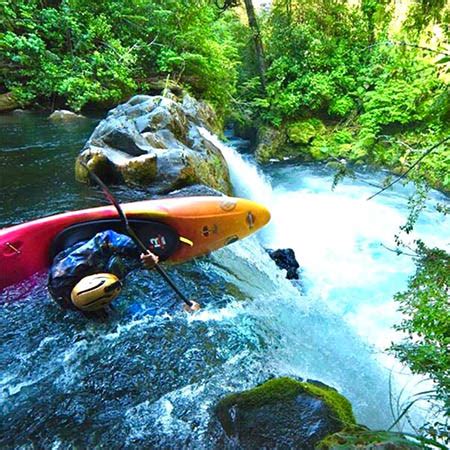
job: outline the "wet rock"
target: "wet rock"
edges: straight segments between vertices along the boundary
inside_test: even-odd
[[[0,112],[4,112],[13,110],[19,107],[19,104],[14,97],[11,92],[8,93],[0,94]]]
[[[274,250],[268,249],[267,251],[270,257],[274,260],[278,267],[287,271],[286,276],[287,279],[299,279],[298,270],[300,266],[296,259],[294,249],[287,248],[285,249],[280,249]]]
[[[221,130],[221,126],[213,109],[206,102],[198,101],[189,95],[185,95],[183,99],[183,108],[185,111],[187,116],[197,124],[203,126],[207,128],[211,131],[218,134]]]
[[[68,110],[56,110],[49,116],[49,120],[56,121],[70,121],[75,120],[84,119],[84,116],[80,115]]]
[[[289,154],[287,146],[287,137],[284,128],[280,127],[276,129],[271,127],[263,127],[258,131],[257,142],[257,146],[255,151],[255,155],[260,162],[267,162],[273,160],[281,160],[284,156]]]
[[[199,196],[221,196],[225,195],[221,192],[204,185],[200,184],[196,184],[177,190],[173,191],[168,194],[168,197],[178,197]]]
[[[76,164],[76,178],[81,181],[88,181],[87,173],[80,164],[81,160],[88,164],[90,168],[100,175],[99,171],[103,171],[116,182],[147,187],[155,194],[162,194],[194,184],[203,184],[226,194],[232,193],[227,165],[219,149],[202,134],[202,127],[211,130],[214,126],[216,120],[213,110],[207,105],[187,95],[180,102],[173,96],[157,96],[139,95],[111,110],[105,119],[96,128],[81,153]]]
[[[300,448],[306,450],[311,449],[326,436],[341,430],[355,423],[351,406],[347,399],[328,386],[298,381],[288,378],[280,378],[270,380],[262,385],[250,390],[227,396],[218,403],[214,411],[227,437],[236,447],[246,449],[275,448]]]

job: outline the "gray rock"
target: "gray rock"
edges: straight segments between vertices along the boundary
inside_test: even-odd
[[[76,169],[76,178],[81,181],[89,181],[87,174],[78,161],[84,160],[100,177],[100,172],[109,179],[115,182],[147,187],[154,193],[164,193],[194,184],[203,184],[227,194],[231,194],[231,187],[227,165],[219,149],[201,133],[200,127],[207,127],[208,123],[213,123],[214,113],[208,105],[197,101],[186,95],[181,104],[172,97],[138,95],[132,98],[126,103],[118,106],[109,112],[106,118],[97,126],[78,158]]]
[[[86,118],[82,115],[80,115],[68,110],[56,110],[49,116],[49,120],[56,121],[70,121],[82,119]]]

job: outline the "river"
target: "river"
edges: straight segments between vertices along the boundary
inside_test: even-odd
[[[394,236],[407,216],[407,203],[413,187],[397,185],[393,190],[370,201],[365,200],[376,189],[367,183],[380,183],[384,174],[361,171],[357,179],[344,181],[332,192],[332,171],[323,166],[279,164],[258,169],[249,155],[243,158],[232,147],[222,146],[236,193],[265,203],[272,210],[272,224],[258,235],[216,252],[211,256],[167,269],[188,294],[204,306],[194,317],[183,313],[177,299],[157,275],[143,270],[132,273],[108,323],[87,322],[76,313],[60,311],[45,292],[45,273],[28,280],[35,288],[28,294],[20,284],[3,292],[0,319],[0,401],[1,407],[0,446],[36,445],[40,447],[117,447],[213,448],[219,430],[211,412],[217,399],[227,393],[251,387],[271,376],[287,375],[317,379],[332,386],[351,399],[358,421],[374,428],[388,428],[397,412],[397,399],[404,387],[399,403],[406,402],[420,380],[411,376],[384,350],[396,336],[391,325],[401,320],[391,296],[406,287],[407,279],[415,270],[410,257],[392,252]],[[0,225],[5,226],[61,211],[105,204],[100,193],[73,180],[74,158],[97,123],[96,119],[64,124],[52,124],[43,115],[24,113],[0,116],[0,196]],[[417,224],[415,235],[430,244],[444,246],[450,230],[450,222],[434,211],[433,204],[446,199],[435,191]],[[285,279],[263,248],[293,247],[303,270],[301,287]],[[146,192],[114,187],[113,192],[123,201],[146,197]],[[23,291],[22,301],[7,301]]]

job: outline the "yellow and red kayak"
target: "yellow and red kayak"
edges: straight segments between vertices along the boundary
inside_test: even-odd
[[[230,197],[185,197],[172,199],[150,200],[123,204],[122,207],[133,228],[150,250],[159,255],[161,260],[181,262],[203,255],[250,235],[267,224],[270,219],[270,213],[264,206],[249,200]],[[38,272],[48,268],[57,253],[79,241],[89,239],[101,230],[110,229],[125,233],[117,212],[113,205],[58,214],[0,230],[0,289],[17,283]]]

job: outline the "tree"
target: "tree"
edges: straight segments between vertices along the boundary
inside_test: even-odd
[[[244,0],[244,3],[248,20],[249,26],[252,31],[252,37],[256,61],[260,80],[264,90],[266,87],[266,79],[265,75],[266,69],[264,49],[257,17],[252,0]],[[222,11],[239,6],[241,0],[224,0],[222,5],[219,4],[218,0],[215,0],[216,6]]]
[[[266,71],[265,62],[264,50],[259,27],[255,11],[252,0],[244,0],[246,10],[248,19],[249,25],[252,30],[256,59],[261,83],[265,91],[266,86],[265,71]]]

